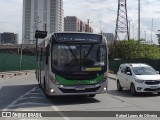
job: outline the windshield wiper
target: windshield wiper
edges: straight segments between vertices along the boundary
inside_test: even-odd
[[[75,54],[69,45],[67,45],[67,46],[73,57],[77,60],[76,54]]]
[[[85,61],[92,50],[94,46],[94,44],[92,44],[87,53],[84,57],[84,61]]]

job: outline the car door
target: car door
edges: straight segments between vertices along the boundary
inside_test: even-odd
[[[124,66],[122,66],[119,70],[118,74],[118,78],[120,82],[120,84],[123,88],[124,87],[125,81],[124,77],[125,79],[124,75],[125,77],[125,71],[126,67]]]
[[[132,80],[132,74],[133,74],[130,67],[126,67],[125,74],[125,79],[124,77],[125,81],[125,87],[128,89],[130,89],[130,85]],[[126,74],[129,73],[131,74]]]

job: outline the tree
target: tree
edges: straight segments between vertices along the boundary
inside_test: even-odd
[[[117,41],[114,43],[110,45],[109,46],[109,57],[112,58],[129,59],[139,59],[143,58],[150,59],[160,59],[160,48],[158,46],[154,45],[148,45],[144,44],[139,41],[129,40],[130,41],[126,40],[122,40],[124,41]]]

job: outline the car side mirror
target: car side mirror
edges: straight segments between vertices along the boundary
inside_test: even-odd
[[[157,71],[157,74],[159,74],[159,71]]]
[[[131,72],[127,72],[126,74],[128,75],[132,75]]]

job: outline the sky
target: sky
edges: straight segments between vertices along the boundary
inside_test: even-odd
[[[106,33],[115,33],[115,29],[116,23],[118,4],[118,0],[63,0],[64,16],[76,16],[81,20],[87,23],[87,19],[90,19],[90,25],[94,28],[94,32],[97,33],[101,30]],[[22,14],[23,0],[1,0],[0,7],[0,33],[6,32],[10,32],[19,33],[19,41],[21,41],[22,35]],[[145,32],[146,34],[146,40],[149,41],[153,40],[154,43],[157,43],[157,39],[156,34],[157,34],[157,30],[160,30],[160,0],[140,0],[141,2],[141,38],[145,38]],[[131,38],[137,39],[137,30],[138,26],[137,22],[138,16],[138,0],[127,0],[127,4],[128,18],[131,22],[130,21],[131,28],[130,26]],[[153,30],[152,27],[152,19],[153,21]]]

